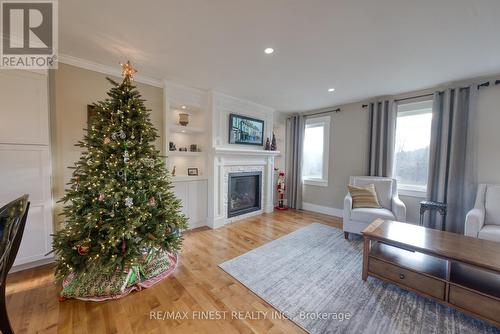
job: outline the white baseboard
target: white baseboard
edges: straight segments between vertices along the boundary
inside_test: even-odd
[[[343,214],[343,210],[341,209],[323,206],[305,202],[303,203],[302,204],[303,210],[315,212],[337,217],[342,218]]]
[[[49,257],[51,258],[48,258],[31,262],[13,266],[9,272],[9,274],[12,273],[29,269],[55,262],[55,258],[53,257]]]

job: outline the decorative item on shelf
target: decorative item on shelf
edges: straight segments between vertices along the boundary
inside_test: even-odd
[[[176,146],[173,142],[169,142],[169,151],[176,151]]]
[[[268,151],[271,150],[271,145],[269,137],[268,137],[266,141],[266,143],[264,149]]]
[[[187,126],[189,123],[189,114],[185,113],[179,113],[179,124],[183,126]]]
[[[190,147],[190,152],[195,152],[199,151],[197,149],[197,145],[195,144],[191,144]]]
[[[242,144],[263,146],[264,128],[264,122],[265,121],[235,114],[230,114],[229,119],[229,144]]]
[[[276,208],[276,209],[281,210],[286,210],[289,208],[285,205],[285,201],[284,194],[285,196],[286,185],[285,172],[283,171],[279,171],[278,174],[277,187],[276,185],[278,196],[278,202]]]
[[[171,174],[173,176],[175,176],[176,172],[176,167],[174,164],[173,167]]]
[[[277,149],[277,144],[275,134],[273,131],[271,145],[271,149],[272,151],[276,151]]]
[[[187,170],[188,174],[188,176],[198,176],[198,168],[190,167],[192,168],[188,168]]]
[[[180,147],[179,150],[181,152],[187,152],[187,148],[185,147]]]

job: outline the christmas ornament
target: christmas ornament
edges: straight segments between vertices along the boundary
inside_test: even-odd
[[[122,239],[121,251],[122,255],[124,255],[126,251],[126,244],[125,239]]]
[[[123,155],[123,159],[124,163],[127,163],[129,160],[129,155],[128,151],[125,151]]]
[[[89,249],[89,247],[87,246],[79,245],[77,248],[77,250],[78,254],[84,256],[82,255],[86,255]]]
[[[102,193],[100,193],[98,197],[98,201],[102,202],[103,200],[104,202],[105,197],[106,196]]]
[[[156,201],[154,197],[151,197],[148,202],[148,204],[151,208],[152,207],[156,206]]]
[[[126,138],[126,135],[123,129],[118,130],[120,131],[114,132],[113,132],[111,136],[113,140],[116,140],[117,138],[124,139]]]
[[[125,206],[129,207],[133,206],[133,199],[129,197],[128,197],[126,198],[125,199]]]
[[[153,234],[149,233],[147,235],[149,240],[156,240],[157,239]]]
[[[106,137],[103,142],[105,145],[109,144],[110,143],[110,139],[107,137]]]

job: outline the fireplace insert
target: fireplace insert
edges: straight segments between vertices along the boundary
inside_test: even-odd
[[[228,178],[228,217],[232,217],[259,210],[261,209],[262,172],[240,172],[236,173],[229,173]]]

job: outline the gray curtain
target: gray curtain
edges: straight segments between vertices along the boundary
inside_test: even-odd
[[[370,116],[370,131],[369,156],[368,175],[373,176],[392,177],[393,159],[394,143],[396,120],[396,112],[393,100],[384,100],[370,103],[368,105]]]
[[[305,124],[304,117],[300,115],[292,116],[287,120],[286,127],[286,137],[287,147],[286,152],[287,154],[286,169],[288,175],[286,180],[287,188],[288,206],[291,208],[302,209],[302,155]]]
[[[428,186],[427,196],[429,200],[443,202],[448,205],[446,219],[443,220],[440,214],[432,212],[426,222],[428,227],[459,233],[463,233],[466,213],[473,207],[476,187],[476,162],[475,133],[475,115],[477,96],[477,89],[473,86],[461,88],[450,88],[443,92],[434,93],[434,101],[430,148]]]

